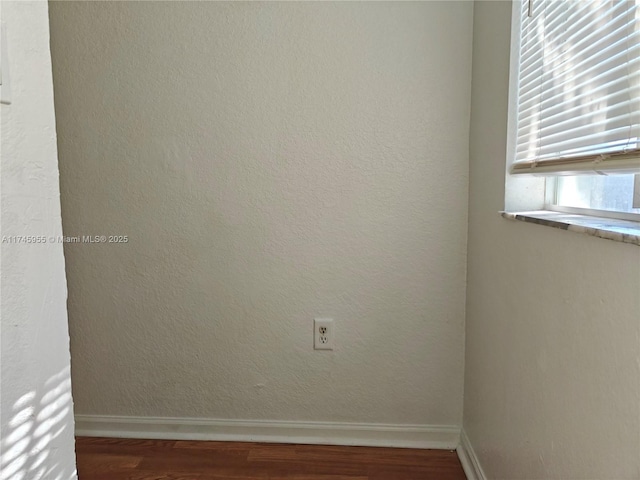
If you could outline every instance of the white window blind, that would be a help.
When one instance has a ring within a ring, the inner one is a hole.
[[[517,136],[515,158],[511,173],[560,174],[623,172],[640,172],[640,0],[523,0],[521,7],[521,36],[517,104]]]

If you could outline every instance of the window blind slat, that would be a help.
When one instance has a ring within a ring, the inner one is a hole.
[[[542,119],[540,123],[540,131],[543,136],[561,132],[566,132],[574,126],[583,125],[585,118],[590,118],[592,122],[601,119],[612,119],[619,116],[627,120],[630,109],[634,108],[632,102],[626,99],[623,92],[617,94],[618,98],[614,99],[615,95],[601,99],[597,99],[593,102],[571,108],[560,112],[555,116]],[[601,104],[606,104],[606,107],[602,108]]]
[[[617,75],[611,75],[612,79],[611,82],[599,81],[597,87],[593,89],[581,88],[578,93],[575,93],[568,102],[552,102],[545,107],[549,117],[566,110],[567,104],[574,106],[587,105],[592,102],[604,100],[607,101],[609,97],[613,97],[612,101],[622,95],[628,99],[629,82],[635,79],[640,79],[640,68],[637,68],[633,73],[626,77]],[[540,105],[529,102],[529,107],[520,111],[522,120],[536,111],[540,111]],[[640,65],[640,60],[637,61],[638,65]]]
[[[523,160],[530,161],[540,161],[548,159],[571,157],[584,154],[610,154],[637,150],[638,141],[631,141],[626,137],[627,127],[621,127],[616,131],[614,130],[609,141],[601,144],[601,149],[594,149],[590,141],[595,138],[599,140],[597,136],[593,138],[586,137],[578,139],[567,140],[542,149],[535,149],[535,154],[531,155],[531,148],[527,148],[527,145],[522,145],[519,150],[523,156]],[[615,140],[616,132],[619,138]]]
[[[562,172],[563,159],[571,159],[571,170],[577,168],[576,163],[582,156],[589,164],[604,154],[614,156],[598,168],[615,169],[614,160],[624,157],[625,168],[634,163],[628,161],[629,152],[639,150],[640,129],[640,0],[533,0],[533,15],[529,17],[528,0],[522,4],[520,57],[519,62],[517,137],[515,143],[515,160],[522,163],[514,171],[526,171],[525,165],[554,165],[544,169]]]
[[[610,105],[603,109],[599,109],[590,113],[583,113],[578,116],[570,116],[562,121],[557,121],[551,122],[543,120],[538,128],[542,136],[542,144],[551,143],[562,137],[559,136],[564,135],[573,137],[591,134],[599,134],[605,137],[607,136],[604,131],[614,128],[619,125],[628,127],[628,114],[632,104],[628,100],[621,103]],[[584,121],[588,119],[588,124]]]
[[[563,89],[563,93],[569,91],[591,86],[596,88],[603,83],[607,83],[607,78],[620,79],[625,79],[627,73],[634,74],[640,64],[640,43],[630,47],[620,47],[607,55],[599,56],[600,62],[596,63],[597,59],[584,61],[573,71],[558,72],[556,76],[549,74],[543,74],[536,84],[536,80],[522,86],[524,93],[521,98],[522,106],[527,107],[533,100],[535,103],[536,87],[545,90],[552,86]],[[556,98],[547,94],[545,98]],[[635,36],[640,40],[640,35]]]
[[[591,15],[573,16],[574,18],[566,18],[559,14],[553,22],[545,25],[541,41],[531,47],[535,48],[538,43],[546,43],[545,57],[550,58],[555,58],[564,54],[569,50],[580,53],[585,47],[601,42],[608,42],[609,39],[624,38],[626,34],[625,29],[628,23],[632,21],[628,16],[623,3],[617,3],[614,7],[598,16]],[[529,55],[537,56],[537,51],[523,51],[523,59],[527,59]],[[603,35],[603,18],[609,17],[605,27],[607,34]],[[589,2],[580,2],[587,6]],[[530,48],[525,43],[525,48]],[[559,25],[560,21],[564,24]]]
[[[626,117],[617,117],[617,118],[602,120],[588,126],[584,125],[571,129],[572,136],[565,135],[561,132],[555,134],[549,135],[547,140],[536,145],[538,149],[537,154],[539,156],[554,152],[561,152],[567,149],[590,146],[595,139],[602,144],[618,141],[627,140],[629,137],[629,128],[626,124]]]
[[[529,29],[523,36],[521,44],[521,59],[525,59],[531,56],[537,56],[536,48],[538,44],[548,40],[547,35],[552,38],[556,26],[555,23],[563,21],[568,23],[564,36],[573,36],[578,39],[585,39],[585,31],[597,32],[603,24],[603,20],[607,17],[614,17],[622,12],[621,18],[627,18],[623,9],[624,4],[619,3],[609,10],[605,9],[596,12],[596,15],[589,14],[589,2],[575,2],[581,4],[570,13],[569,19],[558,14],[558,9],[551,9],[545,13],[546,17],[555,19],[550,25],[543,25],[544,18],[543,18],[539,29]],[[546,55],[554,55],[555,49],[550,47]],[[560,7],[567,7],[563,2],[557,2]],[[566,46],[561,42],[556,45],[561,48]],[[608,29],[615,25],[613,24],[607,25]]]
[[[636,45],[634,51],[638,49],[638,39],[640,39],[640,31],[630,35],[626,34],[617,36],[620,38],[610,38],[586,45],[583,50],[577,52],[569,51],[565,62],[571,62],[571,65],[553,70],[549,73],[545,83],[556,81],[579,72],[583,73],[606,70],[608,64],[619,64],[626,63],[628,54],[637,57],[637,53],[629,51],[629,45]],[[540,82],[540,78],[535,76],[536,68],[540,69],[543,59],[539,58],[529,68],[530,73],[521,77],[521,88],[526,89],[531,83]],[[621,28],[621,32],[629,28],[628,24]]]
[[[585,8],[573,11],[567,17],[559,15],[545,26],[545,38],[550,41],[550,47],[545,54],[550,57],[557,55],[560,51],[569,47],[579,51],[585,44],[589,44],[594,37],[600,39],[613,38],[622,26],[631,21],[627,14],[626,5],[619,1],[611,9],[589,10],[589,1],[581,2]],[[563,41],[570,38],[574,43],[569,45]],[[565,21],[564,25],[558,24]]]

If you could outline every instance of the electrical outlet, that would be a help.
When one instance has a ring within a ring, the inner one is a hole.
[[[334,338],[334,330],[333,319],[325,318],[316,318],[314,321],[314,349],[319,350],[333,350]]]

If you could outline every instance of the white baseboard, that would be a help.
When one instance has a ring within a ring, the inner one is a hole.
[[[483,471],[475,452],[463,428],[460,433],[460,444],[456,450],[466,476],[468,480],[487,480],[487,478]]]
[[[140,417],[76,415],[75,419],[76,435],[81,436],[187,440],[244,441],[258,442],[394,447],[453,450],[458,446],[460,437],[460,427],[449,425],[407,425],[282,421],[210,419],[192,418]]]

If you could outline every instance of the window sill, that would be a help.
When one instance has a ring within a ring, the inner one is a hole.
[[[632,221],[555,212],[551,211],[511,212],[503,212],[501,214],[505,219],[516,220],[538,224],[585,234],[616,241],[633,244],[640,246],[640,223]]]

